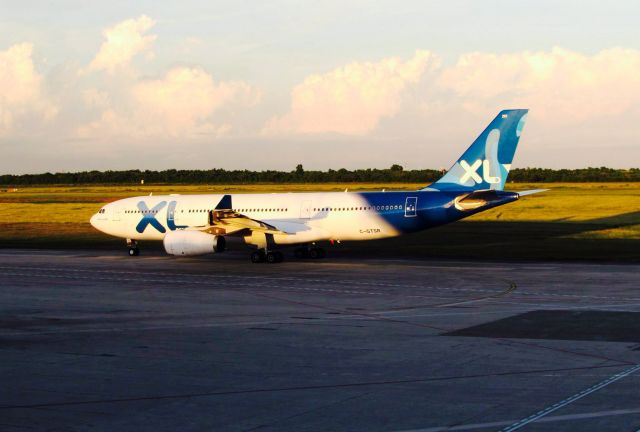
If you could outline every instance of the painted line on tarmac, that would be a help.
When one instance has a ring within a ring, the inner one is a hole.
[[[182,274],[144,273],[130,272],[98,271],[63,269],[36,269],[40,271],[52,271],[74,273],[92,273],[92,276],[86,276],[67,274],[52,274],[22,273],[18,271],[28,271],[28,267],[17,267],[0,273],[7,276],[15,276],[68,279],[137,282],[156,282],[210,286],[215,285],[215,278],[231,279],[239,283],[249,279],[254,286],[274,286],[263,283],[257,283],[252,281],[288,282],[299,283],[319,283],[325,285],[331,284],[348,285],[354,285],[362,287],[419,288],[417,289],[437,290],[451,292],[480,292],[494,295],[503,292],[495,290],[475,288],[436,288],[429,286],[402,284],[392,284],[344,280],[339,280],[284,277],[277,278],[273,277],[230,275],[218,275],[210,276],[205,280],[161,279],[116,277],[120,274],[140,276],[151,275],[156,277],[164,275],[175,277],[186,276]],[[383,292],[348,290],[338,290],[326,288],[314,288],[290,287],[301,290],[315,291],[338,292],[353,294],[384,295],[391,295],[393,292]],[[415,294],[406,297],[427,298],[433,298],[433,295],[421,295]],[[101,277],[93,275],[93,273],[106,273],[115,277]],[[209,275],[196,275],[203,278]],[[8,269],[1,266],[0,269]]]
[[[0,333],[3,336],[19,337],[28,336],[37,336],[74,334],[95,333],[122,333],[167,330],[173,330],[192,329],[225,327],[267,325],[294,325],[298,322],[282,320],[256,321],[234,322],[199,323],[176,325],[149,325],[137,327],[118,327],[96,328],[71,329],[22,331],[6,332]]]
[[[186,284],[208,286],[216,285],[211,281],[191,281],[164,279],[134,278],[112,277],[81,276],[73,275],[40,275],[36,274],[3,272],[2,274],[8,276],[35,277],[84,281],[82,280],[96,281],[127,282],[150,283],[159,283]],[[307,291],[328,292],[350,294],[381,295],[389,295],[386,293],[375,292],[369,291],[343,290],[325,288],[289,287],[284,285],[277,288]],[[258,287],[274,287],[269,283],[258,283],[251,285]]]
[[[368,387],[396,385],[410,385],[429,382],[443,382],[455,380],[482,379],[499,376],[526,375],[562,371],[592,370],[615,367],[620,365],[602,365],[594,366],[539,370],[519,371],[509,371],[484,374],[461,375],[390,380],[350,382],[329,384],[302,385],[286,387],[273,387],[240,389],[236,388],[225,390],[221,389],[201,392],[178,394],[150,395],[90,400],[76,400],[56,401],[11,405],[0,405],[0,410],[49,408],[56,407],[119,403],[126,403],[148,401],[174,400],[247,394],[261,394],[298,391],[311,391],[329,389]]]
[[[563,415],[550,416],[540,419],[537,423],[548,423],[565,421],[589,419],[614,416],[640,414],[640,408],[633,408],[631,409],[625,409],[601,411]],[[435,432],[458,431],[466,431],[478,429],[483,429],[508,425],[513,423],[513,420],[499,421],[480,423],[476,423],[451,426],[442,426],[408,430],[396,431],[397,432]]]
[[[496,290],[477,288],[467,288],[459,287],[445,288],[413,284],[400,284],[354,280],[344,280],[292,277],[276,277],[259,275],[255,276],[245,275],[233,275],[185,273],[144,272],[90,269],[92,270],[48,267],[14,266],[0,266],[0,270],[27,271],[67,272],[82,273],[99,273],[133,275],[141,276],[146,275],[176,277],[184,277],[207,278],[210,282],[212,277],[223,279],[287,281],[298,282],[366,286],[388,288],[410,288],[467,292],[479,292],[496,293]],[[518,289],[514,294],[516,295],[558,298],[565,299],[569,298],[573,299],[577,298],[584,299],[621,301],[640,301],[640,298],[619,297],[556,293],[536,291],[530,291]],[[183,280],[179,283],[192,283],[197,284],[202,282],[196,281],[187,281]],[[51,276],[47,274],[42,277]]]
[[[605,387],[622,379],[639,370],[640,370],[640,364],[637,365],[618,373],[570,397],[556,403],[530,416],[516,422],[502,429],[501,432],[511,432],[519,429],[530,423],[534,422],[543,417],[574,402],[587,396]]]

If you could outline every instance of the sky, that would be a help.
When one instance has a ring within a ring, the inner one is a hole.
[[[519,167],[575,168],[593,166],[628,168],[640,165],[640,1],[553,0],[343,1],[119,1],[108,2],[0,0],[0,174],[133,169],[211,169],[292,170],[300,162],[308,169],[385,168],[397,163],[408,169],[448,168],[502,108],[530,108],[530,113],[513,166]]]

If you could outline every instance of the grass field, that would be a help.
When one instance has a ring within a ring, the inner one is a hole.
[[[372,242],[342,244],[330,251],[336,254],[476,258],[551,259],[640,260],[640,183],[590,183],[586,184],[554,183],[550,184],[509,184],[508,190],[550,188],[548,192],[523,198],[517,202],[482,213],[460,222],[397,239]],[[236,185],[142,186],[32,187],[0,192],[0,245],[4,247],[36,247],[41,248],[64,247],[122,247],[122,240],[110,238],[94,230],[88,223],[89,217],[100,208],[103,203],[130,196],[170,193],[248,193],[294,191],[359,191],[392,190],[414,190],[424,186],[420,184],[302,184],[298,185]]]

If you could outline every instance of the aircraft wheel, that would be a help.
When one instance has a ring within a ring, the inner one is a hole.
[[[307,248],[296,248],[294,252],[294,256],[299,259],[309,258],[308,257],[309,255],[308,250]]]
[[[325,257],[325,251],[321,248],[312,248],[309,252],[309,254],[310,258],[315,259],[321,259]]]
[[[138,256],[139,254],[139,249],[136,247],[132,247],[128,249],[128,252],[129,256]]]
[[[251,253],[251,262],[254,263],[260,263],[265,261],[265,255],[263,251],[255,251]]]
[[[283,256],[281,252],[277,251],[271,251],[266,254],[266,261],[269,263],[275,263],[282,262],[283,258]]]

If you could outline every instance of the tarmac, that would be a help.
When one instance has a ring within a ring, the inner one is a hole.
[[[176,258],[153,252],[129,258],[124,249],[109,251],[77,251],[0,250],[0,431],[457,431],[638,431],[640,427],[640,265],[548,262],[498,262],[332,258],[315,261],[291,259],[280,264],[251,264],[246,253],[235,252],[196,258]]]

